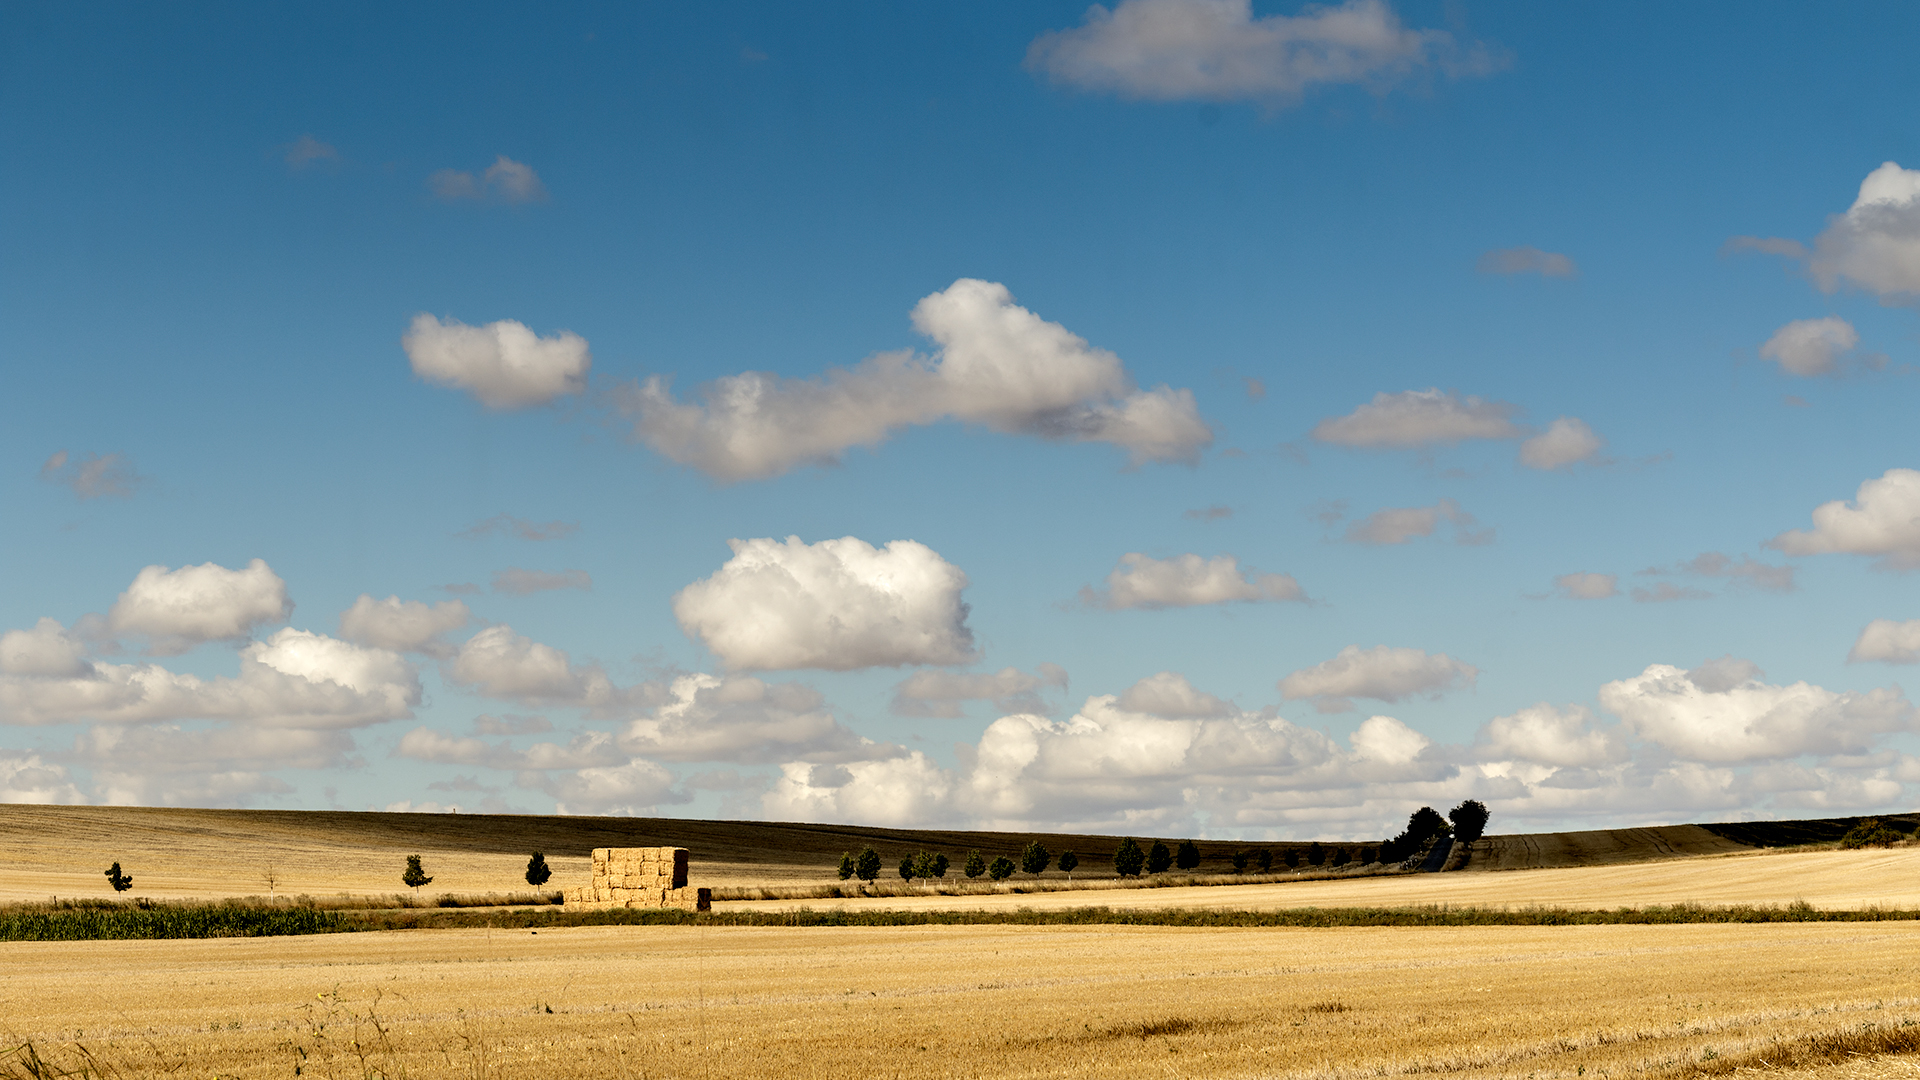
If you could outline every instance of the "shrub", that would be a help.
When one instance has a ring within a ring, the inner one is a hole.
[[[970,878],[977,878],[986,872],[987,864],[980,852],[976,849],[970,851],[963,868],[963,872]]]
[[[1179,869],[1190,871],[1196,869],[1199,865],[1201,860],[1200,853],[1196,845],[1190,840],[1185,840],[1180,844],[1175,857],[1175,864]]]
[[[838,875],[840,880],[845,881],[851,879],[855,872],[854,855],[850,852],[844,852],[838,868]]]
[[[1046,847],[1036,840],[1029,843],[1022,852],[1020,863],[1020,869],[1036,877],[1047,869],[1052,864],[1052,855]]]
[[[1270,849],[1263,849],[1258,851],[1255,857],[1255,864],[1261,873],[1266,873],[1271,870],[1273,862],[1273,855]]]
[[[1069,850],[1062,852],[1057,861],[1057,865],[1062,872],[1066,873],[1070,882],[1072,872],[1077,866],[1079,860],[1077,854]]]
[[[867,846],[855,858],[855,877],[864,882],[872,882],[877,878],[882,866],[881,858],[873,848]]]
[[[1285,865],[1290,868],[1298,868],[1301,860],[1301,854],[1298,848],[1289,847],[1286,851],[1284,857]]]
[[[988,865],[988,873],[991,879],[996,882],[1003,881],[1014,873],[1016,869],[1014,862],[1005,856],[998,856]]]
[[[1905,841],[1909,837],[1876,818],[1868,818],[1860,821],[1840,839],[1840,847],[1849,850],[1872,846],[1883,847]]]
[[[401,878],[402,882],[416,891],[422,886],[434,880],[423,871],[421,856],[416,854],[406,857],[406,865]]]
[[[117,893],[129,890],[133,884],[133,879],[122,872],[121,866],[116,860],[103,874]]]
[[[1156,840],[1147,853],[1146,866],[1147,871],[1152,874],[1165,873],[1172,865],[1172,854],[1162,842]]]
[[[1450,811],[1448,816],[1452,823],[1454,837],[1461,842],[1470,843],[1482,837],[1490,815],[1488,808],[1482,802],[1475,800],[1466,800]]]
[[[1340,867],[1346,865],[1352,860],[1348,850],[1343,847],[1335,847],[1332,852],[1330,862],[1333,867]]]
[[[1147,858],[1133,838],[1125,838],[1116,851],[1113,860],[1116,873],[1123,877],[1139,876]]]
[[[1251,860],[1251,853],[1245,850],[1238,850],[1230,858],[1230,862],[1236,874],[1244,873]]]
[[[537,888],[544,885],[551,877],[552,871],[541,852],[532,852],[524,876],[526,881],[529,885]]]
[[[1312,842],[1307,850],[1306,859],[1309,864],[1316,867],[1324,865],[1327,855],[1323,847],[1317,842]]]

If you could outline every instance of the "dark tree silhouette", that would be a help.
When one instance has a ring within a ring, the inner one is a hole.
[[[1470,843],[1482,837],[1490,815],[1488,808],[1479,800],[1465,800],[1451,811],[1448,816],[1451,820],[1455,839],[1465,843]]]
[[[1052,855],[1046,847],[1036,840],[1029,843],[1023,851],[1020,861],[1021,870],[1037,877],[1052,864]]]
[[[1323,847],[1317,841],[1310,844],[1307,853],[1306,858],[1309,865],[1316,866],[1324,865],[1327,855]]]
[[[1290,868],[1298,868],[1301,860],[1301,851],[1297,848],[1290,847],[1285,851],[1284,860],[1286,866]]]
[[[546,884],[551,877],[552,871],[541,852],[532,852],[524,875],[527,883],[532,886],[537,888]]]
[[[1190,871],[1195,869],[1199,866],[1201,859],[1199,850],[1192,840],[1184,840],[1179,846],[1176,853],[1175,864],[1179,869]]]
[[[914,855],[903,856],[898,868],[899,875],[904,880],[912,880],[916,874],[916,861]]]
[[[872,882],[877,878],[882,866],[881,858],[873,848],[867,846],[855,858],[855,876],[863,882]]]
[[[133,884],[133,880],[131,876],[122,873],[121,865],[116,861],[103,873],[117,894],[129,890]]]
[[[1173,860],[1171,851],[1161,842],[1156,840],[1147,853],[1146,868],[1149,873],[1154,874],[1165,873],[1172,865]]]
[[[1243,849],[1235,852],[1230,858],[1230,862],[1236,874],[1244,873],[1251,860],[1251,853]]]
[[[1273,860],[1273,855],[1270,849],[1261,849],[1256,853],[1255,863],[1262,874],[1271,871]]]
[[[417,891],[419,887],[429,883],[434,879],[426,874],[423,869],[420,855],[408,855],[402,877],[403,883]]]
[[[1017,870],[1014,862],[1005,856],[998,856],[989,864],[988,873],[992,880],[997,882],[1002,881],[1011,876]]]
[[[1338,867],[1346,865],[1351,861],[1351,856],[1345,847],[1334,847],[1330,861],[1332,866]]]
[[[844,852],[838,868],[838,873],[840,880],[845,881],[851,879],[855,874],[854,855],[850,852]]]
[[[1121,877],[1139,876],[1147,858],[1133,838],[1125,838],[1116,851],[1113,860],[1115,871]]]
[[[1079,860],[1077,854],[1071,851],[1063,851],[1057,859],[1058,868],[1067,875],[1070,882],[1073,870],[1077,867]]]
[[[963,867],[963,872],[970,878],[977,878],[986,872],[987,866],[986,861],[979,851],[975,849],[970,851]]]

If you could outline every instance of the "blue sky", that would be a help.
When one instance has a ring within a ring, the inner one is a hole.
[[[1920,718],[1901,686],[1920,657],[1920,482],[1912,432],[1920,267],[1920,82],[1906,53],[1920,17],[1907,5],[1709,7],[1126,0],[1115,5],[486,9],[11,8],[0,31],[0,304],[10,330],[0,411],[0,800],[644,813],[1295,838],[1381,835],[1417,805],[1486,800],[1500,829],[1866,812],[1912,805]]]

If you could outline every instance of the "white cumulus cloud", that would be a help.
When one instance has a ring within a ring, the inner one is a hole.
[[[1784,371],[1797,376],[1808,377],[1836,374],[1841,358],[1858,344],[1859,335],[1850,323],[1838,317],[1792,320],[1780,328],[1759,348],[1760,357],[1777,362]]]
[[[964,715],[963,704],[970,701],[989,701],[1002,713],[1027,712],[1045,714],[1050,710],[1040,696],[1041,689],[1049,687],[1064,689],[1068,683],[1066,670],[1054,664],[1042,662],[1031,674],[1009,666],[997,672],[965,673],[937,670],[921,670],[896,685],[890,709],[895,715],[937,718],[957,718]]]
[[[443,635],[467,626],[472,614],[462,600],[452,600],[429,604],[419,601],[401,601],[396,595],[377,601],[370,594],[361,594],[350,608],[342,613],[339,620],[340,636],[346,640],[398,652],[417,652],[443,657],[452,651],[442,639]]]
[[[1541,470],[1553,470],[1593,459],[1605,445],[1605,440],[1595,433],[1585,421],[1571,417],[1560,417],[1551,423],[1545,431],[1522,442],[1519,453],[1521,463],[1530,468]]]
[[[1314,699],[1317,710],[1324,712],[1349,711],[1353,706],[1349,698],[1360,697],[1392,702],[1415,696],[1436,697],[1460,684],[1473,685],[1479,670],[1445,654],[1430,654],[1418,649],[1379,646],[1366,650],[1352,644],[1342,649],[1333,659],[1290,673],[1277,685],[1286,700]]]
[[[39,755],[0,752],[0,804],[84,804],[89,800],[72,781],[65,767],[47,764]]]
[[[586,768],[557,775],[536,773],[530,785],[555,797],[557,815],[642,815],[661,806],[685,803],[691,800],[690,794],[676,787],[674,775],[658,763],[637,759],[624,765]]]
[[[1791,556],[1837,553],[1876,556],[1879,569],[1906,570],[1920,567],[1920,471],[1893,467],[1878,478],[1862,482],[1853,503],[1837,500],[1822,504],[1812,512],[1813,529],[1783,532],[1765,545]]]
[[[84,676],[92,672],[92,665],[87,660],[87,645],[55,619],[42,617],[32,630],[11,630],[0,635],[0,674],[70,678]]]
[[[1890,303],[1910,303],[1920,296],[1920,170],[1908,170],[1889,160],[1874,170],[1863,180],[1856,200],[1846,212],[1829,220],[1827,228],[1815,239],[1807,268],[1820,288],[1831,293],[1844,282],[1865,290]]]
[[[1462,49],[1448,32],[1407,28],[1384,0],[1351,0],[1333,7],[1308,7],[1299,15],[1254,16],[1250,0],[1123,0],[1111,10],[1097,4],[1088,9],[1082,26],[1041,35],[1029,47],[1025,65],[1059,83],[1082,89],[1147,100],[1251,100],[1282,104],[1317,86],[1349,84],[1382,90],[1410,77],[1436,71],[1449,75],[1486,74],[1499,63],[1478,45]]]
[[[1544,702],[1489,721],[1479,731],[1476,748],[1490,760],[1516,760],[1558,767],[1589,768],[1612,764],[1626,759],[1628,748],[1623,733],[1615,728],[1601,727],[1586,706],[1572,705],[1562,708]]]
[[[920,301],[912,313],[913,325],[940,347],[932,358],[901,352],[879,353],[851,369],[832,369],[822,378],[791,379],[757,371],[726,377],[700,389],[698,404],[676,400],[666,379],[657,376],[618,392],[622,408],[634,421],[634,437],[667,457],[725,481],[772,477],[804,464],[833,464],[849,447],[878,445],[899,429],[952,419],[997,431],[1057,440],[1107,442],[1128,450],[1132,461],[1194,461],[1213,437],[1187,389],[1138,389],[1118,357],[1015,304],[1005,285],[963,278]]]
[[[210,563],[171,570],[158,564],[145,567],[107,613],[107,624],[113,632],[145,635],[151,640],[149,651],[160,656],[183,652],[206,641],[235,639],[249,636],[256,626],[284,621],[294,609],[284,581],[263,560],[255,558],[244,569],[234,570]]]
[[[1912,729],[1916,711],[1897,690],[1878,689],[1864,693],[1831,691],[1803,682],[1782,686],[1762,683],[1760,671],[1748,662],[1726,658],[1690,671],[1663,664],[1650,665],[1641,675],[1604,684],[1598,693],[1602,706],[1623,719],[1633,734],[1694,762],[1737,763],[1796,757],[1805,754],[1855,754],[1869,749],[1878,735]]]
[[[1136,608],[1154,609],[1243,602],[1306,601],[1306,596],[1297,581],[1289,575],[1241,568],[1233,555],[1220,555],[1209,558],[1190,553],[1159,560],[1140,553],[1127,553],[1120,558],[1101,590],[1082,589],[1081,599],[1086,604],[1117,610]]]
[[[599,667],[574,665],[567,653],[515,633],[510,626],[501,623],[479,631],[458,649],[446,669],[451,678],[488,696],[520,702],[599,706],[612,702],[616,692]]]
[[[632,720],[618,738],[621,748],[634,755],[662,761],[755,764],[786,762],[833,762],[893,756],[900,751],[865,740],[840,723],[825,706],[824,698],[812,688],[792,683],[769,683],[750,676],[693,674],[674,679],[668,689],[668,699],[645,716]]]
[[[1920,619],[1901,622],[1885,618],[1873,620],[1864,628],[1849,653],[1849,662],[1876,661],[1897,664],[1920,663]],[[0,660],[4,659],[4,642],[0,642]]]
[[[423,313],[416,315],[401,341],[415,374],[430,382],[465,390],[491,409],[517,409],[541,404],[584,390],[592,360],[586,339],[567,330],[542,338],[517,320],[501,320],[477,327]]]
[[[1346,416],[1324,418],[1311,432],[1313,439],[1338,445],[1372,448],[1402,448],[1438,444],[1451,444],[1470,439],[1499,440],[1519,437],[1526,431],[1509,419],[1518,409],[1510,404],[1433,388],[1392,393],[1381,392]]]
[[[1230,703],[1218,697],[1195,688],[1185,676],[1176,672],[1166,671],[1144,678],[1122,693],[1115,701],[1122,710],[1171,719],[1216,717],[1229,715],[1237,711]]]
[[[919,664],[959,665],[975,659],[974,641],[961,595],[968,577],[925,544],[899,539],[879,548],[850,536],[807,544],[798,538],[729,540],[734,555],[710,577],[685,586],[672,600],[682,630],[703,642],[729,669],[851,669]]]

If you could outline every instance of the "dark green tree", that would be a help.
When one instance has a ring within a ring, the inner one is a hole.
[[[992,880],[997,882],[1003,881],[1012,875],[1016,869],[1015,863],[1005,856],[998,856],[988,865],[988,873]]]
[[[1190,871],[1195,869],[1199,866],[1201,859],[1199,850],[1192,840],[1184,840],[1178,847],[1175,858],[1175,864],[1179,869]]]
[[[1171,867],[1173,861],[1172,854],[1164,843],[1156,840],[1147,853],[1146,866],[1147,871],[1152,874],[1163,873]]]
[[[1021,870],[1037,877],[1052,864],[1052,856],[1048,849],[1036,840],[1030,842],[1023,850],[1020,861]]]
[[[116,861],[103,873],[117,894],[129,890],[133,884],[131,876],[122,873],[121,865]]]
[[[429,883],[434,879],[426,874],[423,869],[420,855],[408,855],[402,877],[403,883],[417,891],[419,887]]]
[[[1411,815],[1408,823],[1407,834],[1417,847],[1424,846],[1426,842],[1437,836],[1450,832],[1451,827],[1447,820],[1431,807],[1423,806]]]
[[[1060,870],[1067,874],[1070,883],[1073,870],[1077,867],[1079,860],[1077,854],[1069,850],[1062,852],[1058,858],[1057,863]]]
[[[1289,847],[1285,852],[1284,859],[1285,865],[1290,868],[1296,868],[1300,865],[1301,853],[1297,847]]]
[[[1335,847],[1332,852],[1330,860],[1331,865],[1335,867],[1345,866],[1351,861],[1351,857],[1347,849],[1343,847]]]
[[[1252,858],[1250,851],[1243,849],[1235,852],[1231,855],[1229,860],[1236,874],[1244,873]]]
[[[1146,858],[1136,842],[1131,838],[1124,838],[1113,858],[1115,873],[1122,877],[1138,876],[1142,871]]]
[[[1260,849],[1256,855],[1255,862],[1260,872],[1266,873],[1271,871],[1273,860],[1273,855],[1270,849]]]
[[[838,868],[839,879],[843,881],[849,880],[854,876],[855,870],[854,855],[850,852],[844,852]]]
[[[865,847],[855,858],[855,876],[863,882],[873,882],[879,875],[882,865],[881,859],[877,852],[871,847]]]
[[[944,878],[951,864],[949,858],[943,853],[934,853],[931,862],[931,877],[938,878]]]
[[[976,879],[986,872],[987,865],[985,859],[978,850],[974,849],[970,851],[962,869],[967,877]]]
[[[1316,866],[1324,865],[1327,856],[1326,852],[1318,842],[1312,842],[1307,850],[1306,859],[1309,865]]]
[[[898,867],[898,871],[901,878],[909,881],[915,877],[917,872],[916,859],[913,855],[903,856]]]
[[[1906,835],[1877,818],[1867,818],[1861,820],[1840,839],[1839,847],[1849,850],[1875,846],[1884,847],[1907,840]]]
[[[1465,800],[1449,812],[1448,816],[1452,824],[1455,839],[1465,843],[1470,843],[1482,837],[1490,815],[1488,808],[1479,800]]]
[[[552,871],[541,852],[532,852],[524,875],[527,883],[536,888],[545,885],[552,875]]]
[[[1376,856],[1375,848],[1370,847],[1360,847],[1357,861],[1363,865],[1374,863]]]

